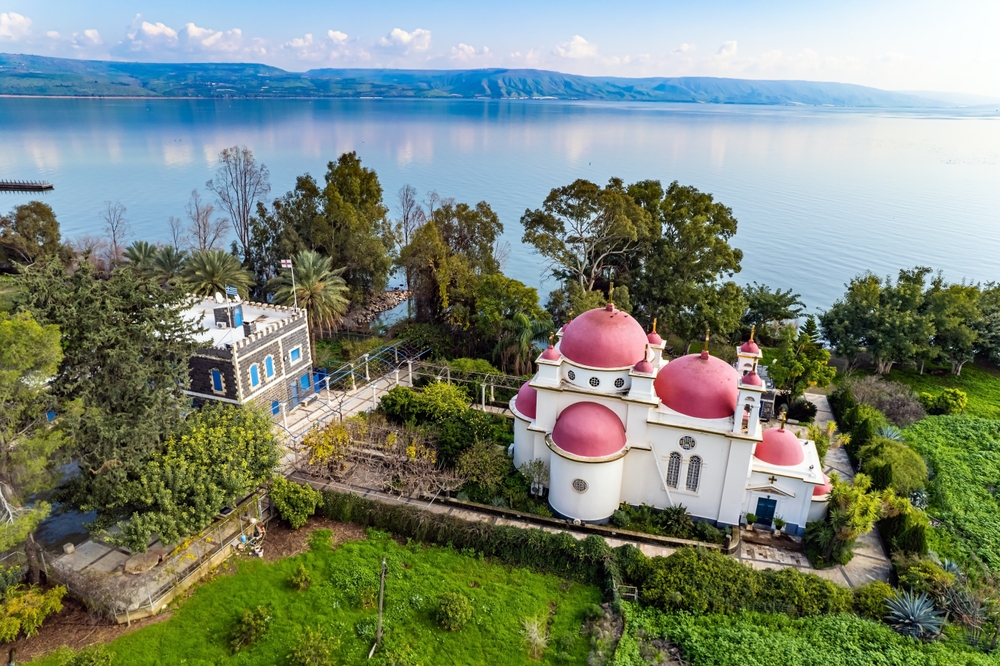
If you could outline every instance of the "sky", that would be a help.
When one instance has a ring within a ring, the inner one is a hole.
[[[892,90],[934,90],[1000,97],[1000,1],[852,0],[708,0],[677,2],[507,0],[499,2],[439,0],[434,2],[391,1],[129,0],[0,0],[0,51],[76,58],[163,62],[259,62],[297,71],[321,67],[375,67],[439,69],[497,67],[527,67],[587,75],[640,76],[717,76],[760,79],[797,79],[848,82]]]

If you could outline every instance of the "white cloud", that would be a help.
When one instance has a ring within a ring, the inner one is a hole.
[[[15,41],[22,37],[26,36],[30,31],[31,19],[15,12],[0,13],[0,39],[8,39]]]
[[[327,35],[328,39],[337,44],[342,44],[346,42],[348,38],[347,34],[340,31],[328,30]]]
[[[671,51],[671,53],[676,55],[683,54],[693,51],[695,48],[692,44],[684,43],[679,46]]]
[[[87,29],[80,33],[73,33],[72,38],[73,45],[79,48],[92,48],[103,44],[103,40],[97,29]]]
[[[46,31],[46,36],[52,39],[59,39],[61,34],[57,31]]]
[[[182,53],[204,56],[263,54],[267,52],[260,40],[254,40],[248,45],[244,44],[242,31],[238,28],[227,30],[218,30],[200,27],[191,22],[185,24],[179,31],[161,22],[151,22],[142,20],[141,15],[136,15],[131,27],[123,41],[111,51],[117,54],[135,56],[143,53],[153,58],[172,56]],[[88,39],[93,43],[93,37],[100,38],[96,31],[84,31],[82,39]]]
[[[583,37],[579,35],[575,35],[570,40],[555,47],[554,53],[560,57],[576,59],[596,57],[598,52],[597,46],[589,42]]]
[[[384,47],[394,48],[406,53],[427,51],[430,47],[431,43],[431,31],[419,28],[411,32],[407,32],[399,28],[394,28],[387,36],[380,39],[379,44]]]
[[[474,47],[461,42],[460,44],[450,49],[449,59],[460,62],[468,62],[488,60],[492,58],[492,52],[485,46],[479,51]]]
[[[281,49],[292,53],[298,61],[322,62],[364,61],[370,58],[369,54],[362,48],[356,48],[349,46],[349,35],[343,32],[329,29],[324,37],[316,38],[311,33],[307,33],[303,37],[290,40],[282,45]]]
[[[738,48],[738,43],[734,40],[728,40],[721,45],[717,53],[718,56],[726,57],[735,56]]]

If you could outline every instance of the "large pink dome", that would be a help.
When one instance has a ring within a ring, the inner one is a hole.
[[[824,484],[816,486],[813,491],[813,497],[821,497],[827,495],[832,489],[832,484],[826,474],[823,474]]]
[[[659,372],[654,383],[655,390],[665,406],[688,416],[705,419],[717,419],[734,415],[739,393],[738,384],[740,377],[734,368],[721,359],[703,353],[687,355],[669,362]]]
[[[536,419],[537,390],[526,382],[518,391],[515,401],[515,406],[521,414],[531,419]]]
[[[552,441],[564,451],[583,457],[597,458],[615,454],[626,445],[626,434],[622,422],[616,414],[605,406],[588,402],[580,402],[572,405],[563,410],[557,419],[552,434]]]
[[[644,358],[647,342],[647,337],[641,325],[629,314],[616,309],[611,303],[605,308],[595,309],[582,313],[564,328],[560,348],[562,355],[569,360],[582,365],[600,368],[630,368]]]
[[[757,459],[770,464],[787,467],[799,465],[804,461],[804,447],[795,435],[789,430],[777,427],[773,427],[764,431],[761,442],[756,445],[754,455]]]

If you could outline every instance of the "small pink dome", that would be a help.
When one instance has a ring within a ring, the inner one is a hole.
[[[751,386],[755,386],[759,387],[763,386],[762,380],[755,370],[752,370],[751,372],[741,378],[741,384]]]
[[[826,474],[822,474],[825,482],[823,485],[816,486],[813,491],[813,497],[823,496],[829,493],[832,489],[832,485],[830,482],[829,478]]]
[[[518,392],[515,401],[515,405],[518,411],[523,415],[531,419],[535,419],[536,415],[537,395],[537,390],[528,383],[524,383]]]
[[[626,435],[622,422],[616,414],[605,406],[588,402],[580,402],[567,407],[557,418],[552,434],[552,439],[555,444],[565,451],[579,456],[595,458],[611,455],[621,450],[626,445]]]
[[[665,406],[688,416],[705,419],[717,419],[734,415],[738,397],[738,372],[731,366],[720,359],[706,354],[690,354],[669,362],[659,372],[654,383],[655,390]]]
[[[647,341],[652,345],[659,345],[663,343],[663,339],[661,337],[657,332],[653,331],[647,335]]]
[[[740,347],[740,351],[747,354],[753,354],[755,355],[760,354],[760,349],[756,343],[756,342],[751,339],[746,342]]]
[[[556,350],[554,346],[550,345],[543,352],[540,357],[545,360],[558,361],[561,357],[560,353]]]
[[[648,340],[642,326],[629,314],[616,309],[609,303],[605,308],[593,309],[581,314],[563,329],[560,351],[565,358],[578,364],[599,368],[614,368],[631,367],[644,357]]]
[[[770,464],[787,467],[801,464],[804,460],[804,454],[803,445],[791,431],[776,427],[772,427],[764,431],[761,442],[756,445],[754,455],[757,459]]]
[[[644,358],[635,365],[633,369],[635,372],[649,374],[654,374],[654,369],[652,365],[648,360]]]

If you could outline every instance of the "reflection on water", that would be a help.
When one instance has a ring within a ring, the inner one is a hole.
[[[796,288],[812,308],[826,306],[841,293],[843,282],[867,267],[881,274],[918,263],[944,269],[949,279],[999,279],[1000,219],[1000,123],[995,112],[900,112],[741,106],[449,101],[344,100],[277,100],[267,101],[0,99],[0,177],[51,180],[57,189],[43,199],[55,208],[66,236],[100,233],[98,210],[105,199],[125,204],[135,235],[152,240],[165,240],[169,215],[181,217],[190,191],[213,176],[215,156],[227,145],[247,143],[270,169],[274,195],[292,188],[295,176],[307,171],[319,176],[342,151],[357,150],[366,165],[376,168],[391,206],[397,190],[406,183],[465,201],[487,200],[500,215],[513,250],[506,272],[531,284],[541,285],[540,263],[520,242],[519,215],[542,202],[549,189],[582,177],[601,183],[609,178],[677,180],[710,192],[733,209],[741,225],[735,243],[745,251],[744,270],[736,279]],[[0,210],[28,199],[23,195],[1,195]]]

